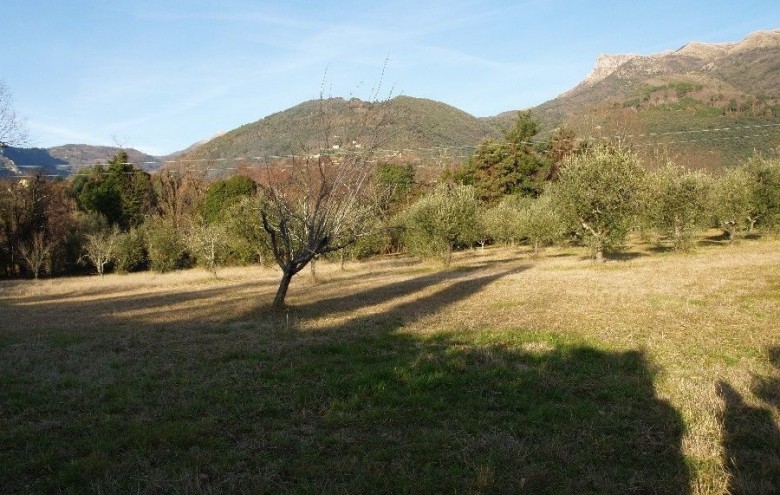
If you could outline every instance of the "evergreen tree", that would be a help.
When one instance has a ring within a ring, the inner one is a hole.
[[[460,183],[473,186],[481,200],[493,204],[503,196],[513,194],[537,196],[542,192],[543,183],[547,176],[550,162],[531,140],[537,135],[540,129],[540,124],[530,111],[519,112],[512,127],[505,132],[502,140],[489,139],[482,142],[474,154],[461,170],[455,172],[455,179]]]
[[[151,211],[154,205],[154,193],[149,174],[128,163],[128,154],[121,150],[104,166],[99,164],[84,170],[75,177],[72,184],[72,191],[80,209],[84,211],[101,213],[111,225],[117,224],[123,231],[143,223],[144,216]]]

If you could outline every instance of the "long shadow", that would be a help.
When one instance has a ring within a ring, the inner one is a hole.
[[[471,268],[454,271],[444,271],[436,272],[374,287],[370,289],[344,295],[320,299],[310,303],[295,305],[296,311],[312,316],[323,316],[333,313],[347,312],[388,302],[392,300],[417,293],[435,285],[449,283],[461,288],[462,296],[451,295],[450,299],[442,298],[436,299],[442,304],[448,304],[468,295],[467,292],[475,292],[480,288],[487,284],[512,273],[517,273],[528,268],[524,266],[516,268],[508,268],[499,272],[489,272],[485,273],[479,268]],[[411,309],[418,308],[431,307],[429,312],[435,312],[437,307],[430,301],[423,305],[420,300],[410,303]]]
[[[76,322],[81,326],[81,330],[92,329],[112,329],[118,326],[132,325],[142,330],[153,327],[153,320],[158,319],[162,325],[175,322],[176,326],[187,325],[198,327],[211,324],[215,320],[226,322],[244,319],[259,305],[263,296],[271,297],[276,284],[251,281],[210,288],[194,286],[179,290],[155,291],[144,293],[132,288],[129,294],[122,291],[108,291],[102,296],[95,290],[62,294],[29,294],[21,296],[12,296],[4,299],[3,319],[0,323],[0,331],[19,332],[32,330],[47,330],[56,334],[63,327],[67,333],[72,333]],[[137,316],[123,316],[147,314],[146,320]],[[253,298],[258,300],[247,304],[247,298]]]
[[[729,494],[776,494],[780,488],[780,431],[772,415],[770,408],[780,407],[780,379],[776,373],[772,376],[759,376],[754,380],[753,393],[767,404],[767,408],[754,406],[747,404],[737,390],[727,383],[722,381],[717,384],[718,392],[725,404],[721,419],[723,430],[724,463],[730,473]],[[780,371],[780,348],[775,347],[768,350],[770,360],[776,369]]]
[[[520,332],[489,343],[479,342],[468,332],[439,333],[421,340],[398,332],[408,321],[447,311],[448,307],[518,269],[456,280],[437,292],[376,314],[350,321],[340,330],[351,337],[310,349],[313,354],[327,357],[327,370],[336,370],[337,377],[325,377],[329,405],[323,423],[349,433],[347,439],[332,439],[316,453],[315,467],[306,468],[307,476],[326,484],[326,492],[501,493],[689,493],[689,473],[681,452],[682,418],[668,403],[656,397],[653,381],[655,371],[641,351],[607,352],[582,344],[550,344],[546,337],[529,339]],[[294,492],[307,485],[280,475],[276,481]],[[312,453],[299,450],[288,461],[297,467]],[[404,293],[411,285],[403,283],[392,286],[392,292]],[[344,459],[356,456],[361,462],[344,466]],[[339,472],[339,479],[332,479],[329,472]],[[436,277],[425,277],[422,286]]]
[[[206,348],[185,341],[140,341],[114,352],[104,366],[96,356],[51,353],[44,358],[60,367],[92,366],[87,376],[71,373],[60,379],[35,370],[37,359],[18,355],[22,348],[0,347],[0,446],[0,479],[6,492],[82,493],[86,491],[112,493],[571,493],[616,494],[630,493],[689,494],[689,475],[680,450],[683,427],[679,413],[655,395],[653,366],[640,351],[609,352],[551,334],[471,332],[455,328],[448,332],[407,332],[405,326],[432,314],[447,314],[455,305],[521,268],[508,267],[500,272],[441,272],[373,289],[356,297],[337,297],[294,308],[306,316],[320,316],[416,294],[389,308],[322,331],[311,327],[212,335]]]

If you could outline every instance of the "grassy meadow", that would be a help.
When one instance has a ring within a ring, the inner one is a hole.
[[[549,248],[537,259],[525,248],[495,248],[458,253],[450,269],[404,257],[389,257],[345,266],[319,261],[315,282],[306,270],[293,280],[285,314],[268,312],[280,272],[258,267],[221,269],[217,279],[205,271],[0,282],[0,493],[421,493],[768,494],[780,491],[780,240],[746,240],[729,245],[710,239],[689,255],[669,252],[637,243],[627,254],[601,265],[589,262],[578,248]]]

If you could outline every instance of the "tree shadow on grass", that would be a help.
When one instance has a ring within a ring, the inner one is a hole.
[[[611,352],[547,333],[468,331],[407,332],[406,326],[430,315],[445,315],[492,283],[523,269],[513,267],[493,272],[449,272],[413,278],[352,296],[328,298],[294,308],[307,320],[382,303],[382,309],[366,315],[355,315],[333,328],[310,328],[213,336],[204,349],[186,340],[136,342],[143,348],[125,359],[120,352],[86,378],[71,374],[57,379],[27,370],[36,360],[21,361],[24,374],[0,366],[0,417],[6,418],[0,437],[0,470],[8,492],[199,493],[689,493],[688,474],[680,449],[683,426],[679,413],[655,395],[653,366],[640,351]],[[64,359],[60,366],[82,366],[52,353],[46,359]]]
[[[776,370],[772,376],[758,376],[754,378],[753,393],[769,407],[756,407],[746,403],[742,396],[731,385],[722,381],[717,384],[719,394],[724,403],[724,408],[721,419],[723,430],[724,463],[730,473],[729,494],[776,494],[780,486],[780,431],[772,415],[771,408],[780,408],[780,380],[777,371],[780,371],[780,348],[775,347],[768,350],[769,357]]]
[[[297,313],[309,317],[322,317],[330,314],[350,312],[360,309],[392,302],[392,301],[426,291],[435,286],[447,287],[442,294],[422,300],[416,299],[394,309],[393,313],[403,313],[416,319],[423,313],[428,314],[455,303],[478,291],[487,284],[514,273],[518,273],[527,268],[526,265],[499,271],[490,271],[469,267],[457,270],[435,272],[373,287],[373,288],[330,297],[319,298],[311,302],[295,305],[290,308]],[[381,315],[376,318],[382,319]]]
[[[605,259],[608,261],[624,261],[622,262],[631,261],[640,258],[650,256],[646,253],[633,251],[626,251],[622,252],[617,252],[605,254]]]

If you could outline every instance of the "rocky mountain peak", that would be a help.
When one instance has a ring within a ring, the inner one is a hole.
[[[746,51],[761,48],[767,48],[780,46],[780,30],[776,30],[772,31],[758,31],[750,34],[743,40],[733,46],[730,50],[730,52]]]
[[[646,72],[654,72],[652,68],[654,64],[659,65],[681,56],[700,59],[709,64],[715,63],[719,58],[752,50],[765,48],[780,47],[780,30],[760,31],[752,33],[738,43],[714,43],[692,42],[687,44],[675,51],[645,56],[634,54],[608,55],[601,55],[597,58],[595,66],[578,87],[587,87],[604,79],[616,72],[625,64],[632,61],[641,61]]]
[[[636,54],[625,54],[613,55],[603,54],[598,56],[595,66],[582,82],[582,84],[592,84],[601,80],[607,77],[613,73],[622,65],[631,60],[637,59],[640,56]]]
[[[733,43],[721,43],[717,44],[697,42],[692,42],[685,45],[674,52],[674,54],[685,56],[689,56],[706,60],[713,59],[723,55],[727,54],[734,45]]]

